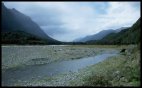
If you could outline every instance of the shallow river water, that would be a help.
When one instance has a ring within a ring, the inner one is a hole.
[[[12,84],[19,80],[29,80],[33,78],[38,78],[46,76],[52,76],[63,73],[70,72],[76,72],[80,69],[82,69],[88,66],[93,65],[106,59],[111,56],[113,56],[117,55],[117,52],[109,53],[110,52],[105,52],[103,53],[95,56],[89,57],[88,57],[77,59],[65,61],[59,61],[48,64],[40,65],[27,66],[22,68],[19,68],[9,69],[3,72],[2,73],[2,85],[6,86],[9,85],[14,85]]]

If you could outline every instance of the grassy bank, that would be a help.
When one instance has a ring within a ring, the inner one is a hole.
[[[108,59],[95,65],[89,67],[81,71],[81,74],[77,76],[79,80],[73,81],[71,81],[71,84],[74,86],[140,86],[140,51],[137,47],[132,49],[131,49],[126,52],[127,53],[122,53],[121,55],[117,56],[111,57]]]

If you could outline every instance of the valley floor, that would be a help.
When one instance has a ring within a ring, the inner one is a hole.
[[[6,69],[16,68],[20,68],[25,66],[47,64],[57,61],[69,60],[78,59],[82,57],[85,57],[94,56],[104,51],[108,51],[113,49],[119,51],[124,48],[128,51],[127,52],[121,53],[117,56],[114,56],[109,58],[104,61],[94,65],[89,66],[76,72],[71,72],[63,74],[58,74],[60,75],[41,77],[43,78],[37,79],[33,78],[33,79],[29,81],[30,80],[24,81],[20,80],[16,83],[12,85],[15,86],[139,86],[140,84],[140,50],[134,45],[124,46],[102,45],[77,45],[71,46],[73,45],[68,45],[66,46],[2,46],[2,69],[3,73]]]

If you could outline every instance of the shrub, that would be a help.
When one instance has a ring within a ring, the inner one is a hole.
[[[87,86],[111,86],[111,83],[110,83],[108,78],[104,76],[100,75],[94,75],[90,76],[84,79],[84,84],[82,85]]]

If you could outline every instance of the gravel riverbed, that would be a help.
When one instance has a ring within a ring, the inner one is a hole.
[[[81,47],[69,45],[65,46],[49,46],[46,45],[42,46],[2,46],[2,70],[3,72],[6,70],[13,68],[21,68],[26,66],[47,64],[58,61],[66,61],[70,60],[79,59],[85,57],[93,56],[103,53],[101,52],[106,52],[110,53],[114,52],[114,49],[110,48],[105,48],[87,47],[81,46],[83,47]],[[11,86],[69,86],[73,84],[73,80],[78,79],[79,82],[77,83],[82,83],[81,78],[78,78],[81,73],[75,72],[69,72],[67,73],[61,74],[53,76],[49,76],[32,78],[31,80],[23,81],[24,80],[19,80]],[[84,76],[91,74],[89,73],[84,73],[83,72]]]
[[[94,56],[95,55],[102,51],[102,49],[83,47],[79,47],[65,46],[2,46],[2,69],[6,69],[16,67],[23,65],[28,65],[43,64],[50,63],[56,61],[76,59],[78,59],[82,57]]]

